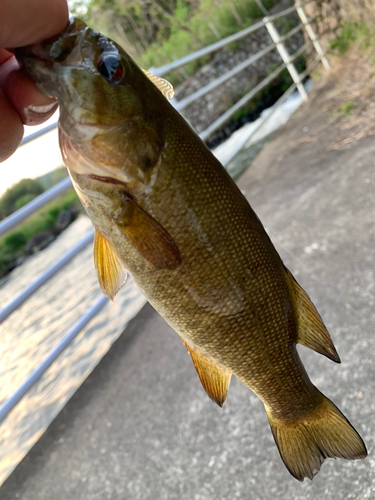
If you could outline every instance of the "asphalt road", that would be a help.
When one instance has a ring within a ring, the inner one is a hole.
[[[375,334],[375,228],[375,139],[372,135],[337,148],[331,146],[341,137],[342,129],[327,119],[327,112],[321,111],[337,90],[333,77],[313,91],[311,100],[301,108],[266,147],[240,180],[239,185],[260,217],[285,262],[316,304],[332,336],[342,361],[340,366],[304,348],[300,349],[308,372],[316,385],[342,409],[366,441],[370,456],[364,461],[327,460],[313,482],[299,483],[290,476],[279,458],[261,402],[239,381],[233,379],[225,408],[221,409],[209,400],[201,387],[190,358],[177,335],[150,306],[146,305],[0,490],[0,500],[97,500],[214,500],[250,499],[255,500],[369,499],[375,496]]]

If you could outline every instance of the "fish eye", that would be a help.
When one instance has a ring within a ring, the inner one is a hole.
[[[118,83],[124,78],[125,74],[125,68],[121,57],[115,53],[103,53],[98,61],[97,68],[99,72],[104,78],[113,83]]]

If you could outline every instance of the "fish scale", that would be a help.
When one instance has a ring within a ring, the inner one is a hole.
[[[59,135],[62,154],[77,193],[95,228],[94,260],[100,287],[112,300],[125,279],[127,269],[150,302],[182,338],[208,396],[221,406],[225,401],[233,373],[263,401],[273,435],[283,461],[292,475],[301,481],[306,477],[312,479],[326,457],[364,458],[367,452],[363,441],[340,410],[311,383],[297,352],[296,343],[303,344],[336,362],[340,360],[324,323],[307,295],[283,264],[258,218],[227,172],[190,127],[165,99],[173,94],[169,83],[141,70],[117,44],[73,18],[64,32],[52,40],[15,50],[21,67],[35,80],[40,90],[59,99],[60,108]]]

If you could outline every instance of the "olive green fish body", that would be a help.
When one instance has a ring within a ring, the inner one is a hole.
[[[296,350],[296,343],[301,343],[339,363],[339,358],[321,318],[307,295],[285,267],[256,215],[236,185],[219,162],[164,97],[169,91],[168,83],[140,70],[121,48],[102,35],[89,29],[80,20],[73,20],[60,38],[21,50],[17,55],[22,65],[37,82],[43,91],[59,98],[61,107],[60,146],[75,188],[96,230],[94,256],[100,287],[112,299],[125,279],[127,269],[150,302],[182,338],[191,356],[203,386],[211,398],[222,406],[228,390],[231,374],[235,375],[260,397],[264,403],[274,437],[285,465],[296,478],[313,477],[326,457],[365,458],[366,450],[362,440],[344,416],[310,381]]]
[[[137,194],[136,202],[166,229],[180,250],[182,263],[174,270],[159,269],[142,256],[126,238],[121,226],[116,226],[106,206],[98,219],[96,198],[91,199],[93,208],[88,208],[89,216],[116,249],[127,269],[148,299],[181,336],[214,361],[230,370],[247,385],[271,408],[280,413],[293,414],[311,405],[310,400],[316,401],[316,390],[309,380],[296,352],[297,333],[292,301],[289,293],[284,266],[257,217],[235,184],[222,166],[197,138],[195,134],[166,102],[159,102],[165,121],[164,147],[161,152],[163,161],[153,182],[152,190]],[[83,190],[96,192],[101,181],[89,179]],[[168,213],[165,209],[165,193],[168,193]],[[82,186],[84,179],[79,180],[72,174],[77,184]],[[107,228],[103,229],[103,217],[107,218]]]

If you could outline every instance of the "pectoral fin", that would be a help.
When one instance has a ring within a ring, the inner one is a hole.
[[[290,271],[285,268],[287,276],[289,287],[292,294],[297,320],[297,325],[298,333],[297,342],[327,357],[333,361],[339,363],[341,362],[338,354],[333,343],[329,333],[326,328],[321,317],[307,294],[295,280]]]
[[[173,239],[169,234],[156,220],[137,205],[131,197],[126,196],[124,203],[124,210],[122,214],[116,218],[116,222],[129,239],[131,243],[142,256],[159,269],[168,269],[173,270],[181,264],[181,258],[179,250]]]
[[[221,407],[224,405],[228,392],[231,376],[231,372],[224,370],[201,353],[196,349],[192,348],[184,339],[183,342],[192,358],[195,367],[203,387],[209,397]]]
[[[94,262],[100,287],[104,295],[113,300],[118,291],[125,282],[127,277],[127,271],[109,242],[95,229],[94,248]]]

